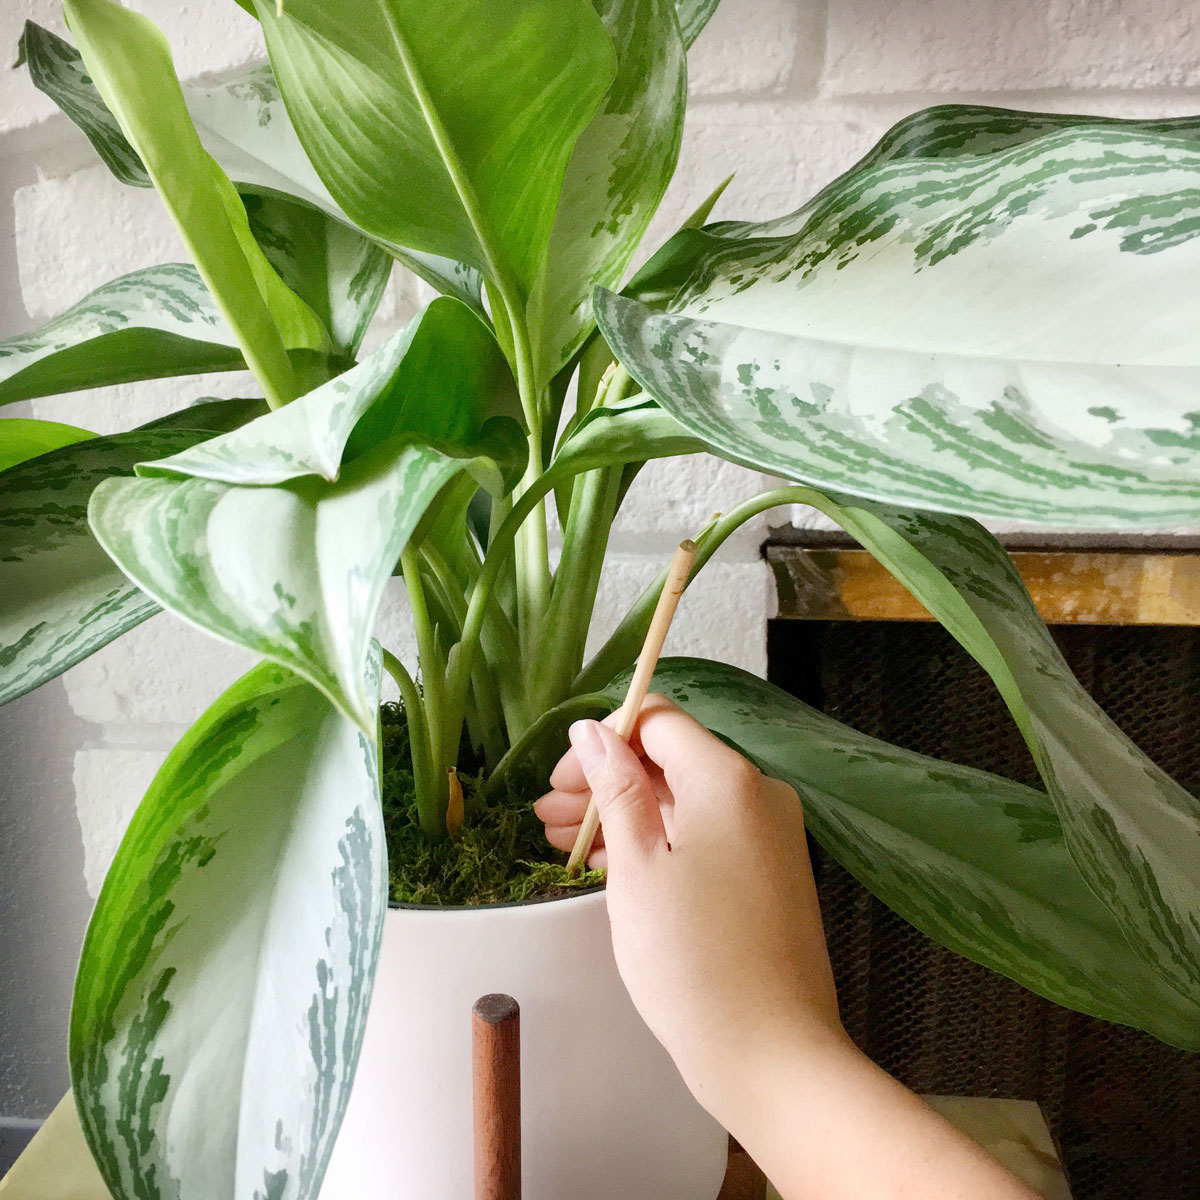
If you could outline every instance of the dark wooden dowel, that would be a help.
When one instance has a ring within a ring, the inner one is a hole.
[[[480,998],[473,1007],[472,1025],[473,1037],[475,1200],[521,1200],[520,1010],[516,1000],[505,994],[490,994]]]

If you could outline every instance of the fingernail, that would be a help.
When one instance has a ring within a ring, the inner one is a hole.
[[[584,774],[590,779],[593,774],[605,766],[607,754],[604,742],[597,730],[595,721],[581,720],[572,724],[569,730],[569,739],[575,751]]]

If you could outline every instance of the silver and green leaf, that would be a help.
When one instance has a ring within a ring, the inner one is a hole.
[[[71,391],[163,377],[245,369],[245,362],[237,341],[193,266],[180,263],[142,269],[107,283],[41,328],[0,341],[0,404]]]
[[[884,902],[935,940],[1067,1007],[1146,1030],[1175,1045],[1200,1050],[1200,993],[1180,994],[1150,969],[1107,907],[1099,901],[1076,867],[1054,805],[1044,793],[983,772],[921,756],[861,734],[810,708],[770,684],[726,664],[689,659],[668,659],[660,663],[653,684],[771,775],[793,784],[803,801],[806,823],[823,846]],[[624,677],[607,689],[614,707],[623,699]]]
[[[675,0],[678,22],[685,46],[690,48],[717,9],[720,0]]]
[[[216,701],[166,759],[130,824],[101,892],[84,941],[69,1029],[72,1079],[81,1124],[96,1163],[113,1196],[213,1200],[268,1196],[275,1200],[315,1200],[347,1101],[362,1039],[386,906],[386,863],[376,750],[372,742],[308,684],[276,665],[257,666]],[[362,684],[370,698],[378,695],[378,655],[373,657]]]
[[[590,302],[595,286],[617,287],[673,175],[679,151],[686,100],[686,53],[669,13],[671,0],[593,0],[616,50],[617,71],[600,107],[576,143],[568,165],[546,255],[528,301],[536,379],[545,384],[575,355],[595,326]]]
[[[483,485],[499,491],[521,473],[518,442],[504,433],[513,420],[490,412],[512,380],[492,335],[466,306],[444,297],[360,365],[285,407],[195,450],[140,466],[138,479],[112,479],[94,492],[88,514],[96,538],[121,569],[159,604],[208,632],[287,667],[318,687],[363,730],[374,729],[375,713],[360,680],[382,592],[417,523],[443,486],[467,470]]]
[[[674,416],[728,457],[815,484],[898,504],[1084,528],[1151,528],[1193,523],[1200,512],[1200,360],[1191,331],[1199,315],[1187,301],[1200,259],[1200,205],[1192,182],[1200,162],[1195,121],[1149,127],[1097,120],[1009,121],[989,134],[978,109],[909,126],[791,217],[759,225],[725,224],[692,235],[677,268],[678,291],[665,312],[610,294],[597,300],[601,327],[623,364]],[[1162,294],[1177,300],[1153,322],[1134,315],[1159,309]]]
[[[16,698],[54,677],[158,611],[158,605],[123,575],[94,539],[87,525],[87,507],[91,494],[102,481],[130,474],[137,463],[149,457],[175,453],[227,431],[264,411],[262,402],[234,400],[203,403],[128,433],[84,439],[40,455],[0,472],[0,704]]]
[[[249,366],[273,405],[285,403],[303,391],[287,351],[328,351],[329,336],[312,310],[282,281],[253,238],[243,205],[228,177],[203,147],[189,114],[165,38],[150,20],[109,0],[64,0],[64,10],[92,81],[151,178]]]

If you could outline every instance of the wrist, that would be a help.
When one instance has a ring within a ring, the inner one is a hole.
[[[794,1093],[797,1080],[805,1080],[817,1096],[866,1061],[861,1051],[854,1045],[838,1019],[806,1012],[777,1020],[763,1019],[743,1029],[737,1037],[723,1040],[705,1062],[684,1073],[686,1082],[702,1105],[740,1142],[748,1143],[755,1128],[774,1119],[780,1096]]]

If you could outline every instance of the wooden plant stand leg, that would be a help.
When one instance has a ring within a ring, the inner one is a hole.
[[[520,1010],[516,1000],[505,994],[489,994],[480,998],[472,1008],[475,1200],[521,1200]]]
[[[767,1183],[766,1179],[755,1163],[736,1141],[731,1138],[728,1171],[718,1200],[765,1200]]]

